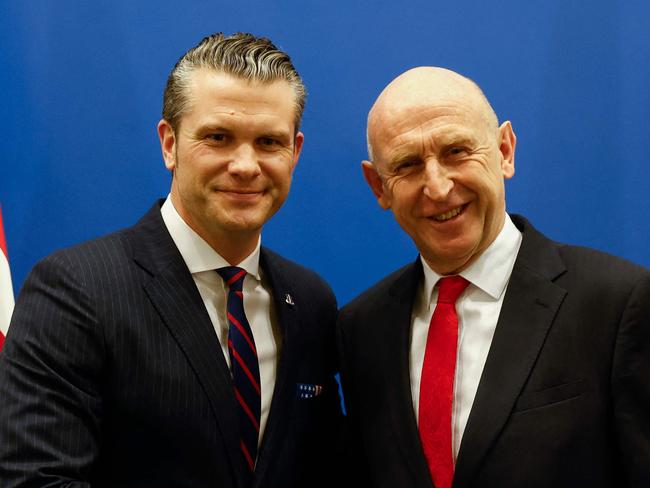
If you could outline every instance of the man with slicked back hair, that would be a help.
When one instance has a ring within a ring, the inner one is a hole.
[[[262,227],[285,202],[304,139],[300,126],[306,90],[288,55],[267,39],[243,33],[226,36],[220,33],[207,37],[181,57],[169,76],[163,99],[163,115],[157,127],[164,161],[172,176],[171,189],[134,227],[52,254],[33,268],[17,301],[9,333],[0,360],[0,487],[133,487],[292,488],[336,486],[335,453],[341,415],[336,379],[335,326],[337,307],[332,290],[317,274],[261,246]]]

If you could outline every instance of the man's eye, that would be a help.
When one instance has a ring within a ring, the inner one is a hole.
[[[263,137],[259,139],[260,144],[266,146],[271,146],[277,143],[278,142],[274,139],[269,137]]]
[[[207,137],[211,140],[218,142],[222,142],[224,141],[226,137],[225,134],[211,134]]]
[[[455,147],[451,147],[448,152],[450,155],[455,156],[463,154],[467,152],[467,151],[465,147],[457,146]]]
[[[408,171],[414,168],[418,164],[417,161],[416,161],[410,160],[412,161],[405,161],[400,163],[396,165],[395,169],[397,172],[401,172]]]

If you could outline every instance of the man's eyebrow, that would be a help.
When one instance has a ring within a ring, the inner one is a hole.
[[[467,135],[461,135],[461,136],[449,138],[448,140],[443,141],[443,146],[445,146],[463,144],[467,145],[468,144],[473,144],[474,140],[475,139]]]
[[[235,129],[220,121],[214,121],[207,120],[196,128],[196,132],[202,134],[217,132],[231,134]],[[264,137],[273,138],[281,140],[291,140],[293,136],[292,132],[290,131],[279,130],[274,128],[270,128],[267,130],[263,127],[256,131],[258,133],[258,137]]]
[[[209,132],[231,132],[231,129],[228,128],[220,122],[216,121],[206,121],[197,127],[197,131],[202,133]]]
[[[269,131],[261,130],[260,133],[260,137],[266,137],[280,139],[291,138],[292,135],[290,131],[286,131],[270,130]]]
[[[434,142],[436,143],[436,146],[443,148],[455,145],[471,145],[476,143],[476,137],[471,134],[464,132],[459,131],[443,135],[439,135]]]

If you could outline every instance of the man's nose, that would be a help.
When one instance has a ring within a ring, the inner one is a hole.
[[[430,199],[436,201],[444,201],[449,195],[454,186],[454,182],[450,174],[449,169],[434,159],[428,159],[425,164],[425,169],[423,175],[424,180],[423,189],[424,194]]]
[[[232,160],[229,165],[228,170],[232,174],[242,178],[249,178],[257,176],[261,173],[259,162],[259,155],[252,144],[242,143],[236,149],[233,154]]]

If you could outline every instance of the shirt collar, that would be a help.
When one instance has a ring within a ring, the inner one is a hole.
[[[187,224],[178,213],[171,200],[171,196],[169,194],[161,208],[161,216],[173,240],[189,270],[191,274],[207,271],[213,271],[220,268],[230,266],[230,264]],[[259,266],[261,242],[261,236],[254,251],[241,262],[237,266],[246,270],[248,274],[259,280],[261,279]]]
[[[515,226],[506,212],[503,228],[487,249],[469,266],[459,274],[469,282],[489,295],[495,300],[500,298],[504,291],[509,280],[522,240],[521,232]],[[434,287],[442,275],[431,269],[424,259],[420,256],[423,267],[424,277],[424,297],[427,308],[431,305]]]

